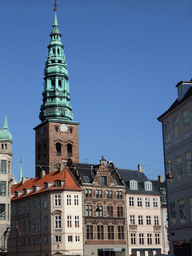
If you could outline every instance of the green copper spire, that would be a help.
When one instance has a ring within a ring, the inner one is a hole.
[[[22,170],[22,157],[20,160],[20,167],[19,180],[21,182],[23,177]]]
[[[0,141],[6,141],[7,140],[12,141],[12,136],[10,132],[9,131],[7,119],[7,115],[5,115],[4,125],[3,129],[0,133]]]
[[[63,50],[64,46],[62,44],[61,39],[61,35],[58,26],[56,10],[56,2],[55,5],[55,13],[54,20],[53,29],[50,36],[52,38],[48,47],[48,55],[47,60],[45,64],[44,75],[45,75],[44,79],[43,102],[41,106],[40,119],[42,122],[47,121],[56,121],[67,122],[72,123],[73,117],[72,111],[72,107],[70,104],[70,97],[68,77],[67,64],[65,60],[65,56]]]

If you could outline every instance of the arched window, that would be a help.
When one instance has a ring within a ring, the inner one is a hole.
[[[58,80],[58,87],[61,88],[61,84],[62,86],[61,81],[61,80]]]
[[[57,156],[61,156],[61,144],[60,143],[56,143],[56,154]]]
[[[58,127],[55,127],[55,131],[58,132]]]
[[[68,143],[70,144],[67,144],[67,149],[68,157],[71,157],[72,155],[72,144]]]

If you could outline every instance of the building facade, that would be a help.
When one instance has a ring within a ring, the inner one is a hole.
[[[167,111],[157,119],[162,123],[165,170],[167,184],[169,227],[169,234],[170,250],[171,256],[185,255],[187,256],[192,254],[192,195],[192,137],[192,81],[181,81],[176,85],[177,89],[177,99]]]
[[[99,165],[81,164],[76,164],[70,168],[81,186],[83,193],[83,206],[84,236],[84,256],[92,255],[99,256],[124,256],[128,254],[127,245],[127,232],[126,211],[125,184],[112,163],[106,164],[106,160],[102,157]]]
[[[45,175],[45,170],[43,170],[40,177],[31,179],[29,178],[23,178],[22,182],[12,186],[12,207],[11,222],[12,220],[11,230],[9,238],[9,256],[26,255],[30,256],[35,255],[41,256],[62,255],[83,255],[83,232],[82,209],[82,193],[80,188],[72,176],[72,175],[66,166],[61,172],[57,171]]]
[[[7,251],[7,240],[9,235],[10,227],[10,220],[11,200],[10,202],[11,197],[10,194],[11,184],[13,180],[13,176],[11,173],[11,161],[12,155],[11,150],[12,140],[12,136],[10,132],[9,131],[7,121],[7,116],[5,116],[5,120],[3,129],[0,133],[0,169],[0,222],[0,255],[6,255]]]
[[[128,255],[137,256],[150,256],[157,255],[163,253],[163,235],[162,228],[161,209],[160,194],[153,185],[153,183],[147,179],[143,172],[143,169],[141,165],[139,165],[138,171],[129,170],[125,170],[119,169],[118,172],[124,179],[126,186],[126,196],[127,218],[128,240],[128,244],[129,250]]]

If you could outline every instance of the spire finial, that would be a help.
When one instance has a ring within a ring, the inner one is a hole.
[[[6,114],[5,116],[4,125],[3,129],[7,129],[8,130],[7,116]]]
[[[21,182],[23,177],[22,170],[22,156],[20,156],[20,167],[19,180]]]
[[[57,9],[57,1],[55,0],[54,6],[54,10],[56,13]]]

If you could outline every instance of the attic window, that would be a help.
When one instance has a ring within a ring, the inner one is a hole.
[[[152,191],[152,183],[150,181],[146,181],[145,184],[145,190],[148,191]]]
[[[48,183],[46,181],[44,184],[45,189],[48,189]]]
[[[33,186],[33,192],[36,192],[36,186]]]
[[[90,180],[88,176],[84,176],[84,179],[87,184],[88,182],[89,184]]]
[[[27,195],[27,189],[24,189],[24,195]]]
[[[56,180],[55,183],[55,187],[61,187],[61,181],[60,180]]]
[[[18,197],[18,192],[16,190],[15,195],[15,197]]]
[[[135,180],[130,180],[130,189],[133,190],[138,190],[138,182]]]

